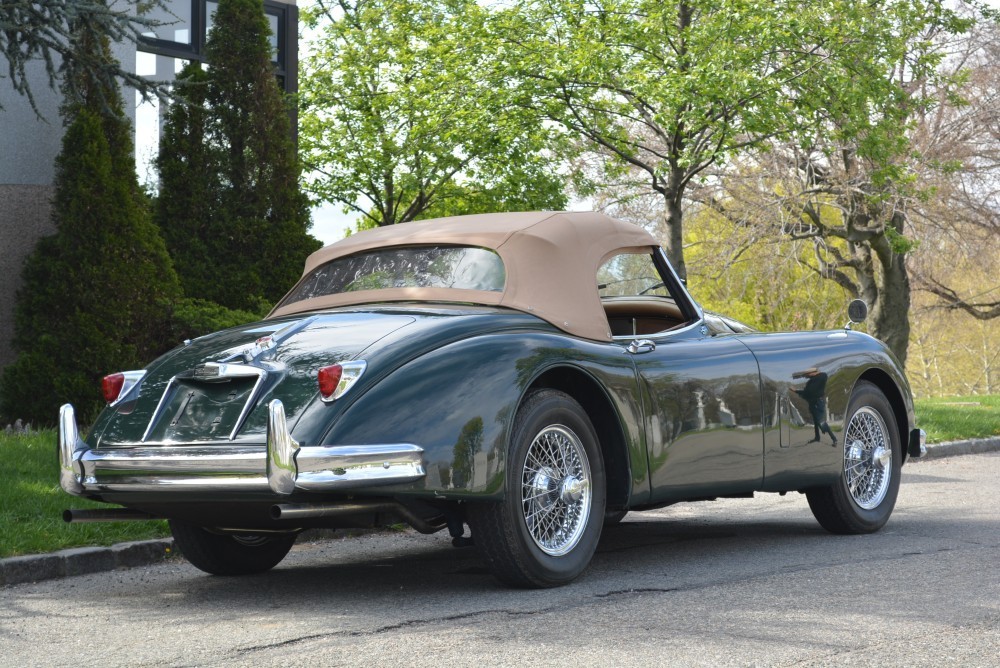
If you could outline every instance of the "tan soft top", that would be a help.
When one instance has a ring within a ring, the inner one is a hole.
[[[503,292],[433,287],[410,287],[357,291],[320,296],[275,308],[269,318],[337,306],[404,301],[459,302],[502,306],[534,314],[567,332],[587,339],[609,341],[611,336],[596,286],[598,268],[608,259],[621,252],[648,252],[656,243],[652,236],[640,227],[594,212],[528,212],[470,215],[401,224],[360,232],[315,252],[306,259],[304,275],[335,259],[381,248],[402,246],[461,245],[484,247],[495,251],[505,264],[506,280]]]

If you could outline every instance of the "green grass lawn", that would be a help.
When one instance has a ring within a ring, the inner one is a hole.
[[[70,547],[102,545],[167,536],[169,532],[165,521],[65,524],[62,519],[62,511],[67,508],[88,508],[111,507],[65,494],[58,485],[58,469],[55,431],[44,431],[25,436],[6,435],[0,432],[0,456],[6,464],[0,468],[0,557],[47,552]],[[1000,435],[1000,395],[925,399],[916,401],[916,412],[919,426],[927,431],[929,443]]]
[[[27,436],[0,434],[0,456],[5,465],[0,468],[0,558],[18,555],[47,552],[70,547],[102,545],[167,536],[169,532],[165,521],[68,524],[61,519],[65,508],[107,508],[112,506],[89,501],[65,493],[58,484],[58,469],[55,431],[42,431]]]
[[[918,426],[927,432],[928,442],[932,443],[973,438],[984,438],[992,436],[1000,436],[1000,395],[970,396],[922,399],[914,402]]]

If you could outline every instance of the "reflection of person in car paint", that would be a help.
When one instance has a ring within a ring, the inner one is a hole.
[[[837,439],[826,420],[826,406],[825,391],[828,375],[821,372],[815,367],[804,371],[793,374],[793,378],[809,378],[804,387],[804,389],[794,391],[807,402],[813,421],[816,436],[809,443],[820,442],[821,432],[827,434],[831,437],[833,446],[837,446]]]

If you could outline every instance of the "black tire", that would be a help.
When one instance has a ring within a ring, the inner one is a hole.
[[[597,547],[604,521],[606,492],[604,465],[596,433],[586,414],[576,401],[561,391],[547,389],[531,392],[517,412],[508,451],[505,500],[499,502],[470,504],[468,510],[476,546],[494,574],[502,583],[517,587],[552,587],[570,583],[587,568]],[[546,466],[545,453],[556,449],[564,455],[557,467]],[[529,452],[543,455],[542,459],[527,460]]]
[[[605,528],[615,526],[621,523],[629,511],[620,509],[616,510],[606,510],[603,524]]]
[[[831,486],[806,491],[809,506],[821,526],[829,532],[837,534],[862,534],[877,531],[887,522],[893,510],[898,494],[902,462],[902,444],[893,411],[883,392],[870,382],[860,381],[855,388],[848,405],[846,424],[840,445],[843,456],[840,479]],[[882,465],[875,456],[880,448],[891,451],[891,458]]]
[[[211,574],[225,576],[254,574],[266,571],[277,565],[288,553],[295,541],[297,534],[221,534],[196,526],[170,519],[169,524],[176,546],[190,563],[199,569]]]

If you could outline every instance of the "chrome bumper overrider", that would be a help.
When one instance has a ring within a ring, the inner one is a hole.
[[[411,482],[424,477],[423,449],[413,444],[322,446],[301,446],[289,435],[282,401],[273,399],[268,406],[267,445],[180,446],[91,448],[80,438],[72,405],[66,404],[60,408],[59,431],[60,483],[65,492],[78,495],[100,492],[261,492],[287,495],[295,491],[335,491],[363,487]]]

